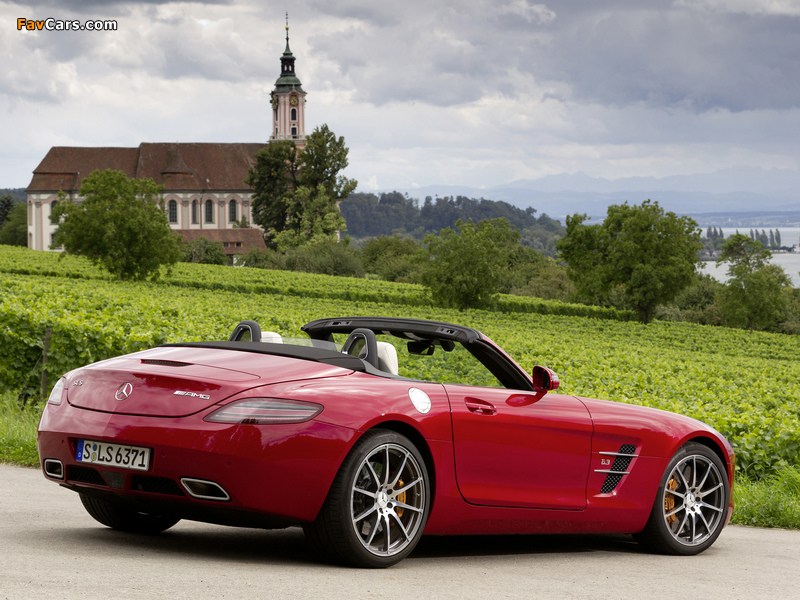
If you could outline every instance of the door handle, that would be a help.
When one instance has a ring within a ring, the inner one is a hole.
[[[468,410],[473,413],[477,414],[490,416],[496,414],[497,410],[493,405],[482,400],[471,398],[466,398],[465,403]]]

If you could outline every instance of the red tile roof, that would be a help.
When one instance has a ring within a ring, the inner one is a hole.
[[[95,170],[115,169],[124,172],[128,177],[149,178],[164,186],[165,191],[252,191],[244,182],[256,152],[266,144],[258,143],[143,143],[137,148],[52,147],[35,171],[27,192],[48,191],[77,191],[85,177]]]
[[[124,172],[129,177],[134,177],[138,148],[120,148],[116,147],[94,148],[52,147],[34,172],[33,178],[26,191],[68,191],[79,188],[83,178],[94,170],[110,168]]]
[[[256,228],[234,228],[232,229],[177,229],[172,231],[182,236],[183,243],[188,243],[204,237],[210,241],[223,243],[225,255],[243,254],[255,248],[266,250],[266,246],[260,230]],[[241,246],[236,247],[236,243],[241,243]]]

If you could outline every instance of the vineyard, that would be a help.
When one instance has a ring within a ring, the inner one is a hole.
[[[419,285],[283,271],[256,269],[236,269],[233,276],[229,267],[180,263],[161,281],[172,286],[211,290],[220,290],[243,293],[275,294],[308,298],[340,299],[350,301],[367,301],[408,306],[428,306],[430,302],[423,287]],[[109,275],[82,258],[56,255],[45,252],[33,252],[18,247],[3,246],[0,250],[0,274],[40,275],[76,279],[90,279],[109,280]],[[559,301],[501,294],[496,307],[498,311],[583,316],[625,321],[634,319],[635,315],[630,311],[622,311],[610,308],[563,303]]]
[[[659,321],[646,326],[629,320],[625,313],[525,298],[503,297],[495,311],[456,311],[430,307],[423,289],[411,285],[265,270],[181,264],[158,283],[125,283],[111,280],[82,259],[0,246],[0,391],[38,390],[46,327],[52,331],[46,368],[51,386],[63,372],[100,359],[173,341],[224,339],[242,318],[259,321],[264,329],[298,338],[302,324],[324,316],[376,315],[433,319],[476,327],[500,344],[527,370],[539,363],[557,370],[563,383],[559,392],[640,404],[687,414],[711,424],[730,439],[737,450],[737,469],[751,477],[761,477],[800,460],[800,337]]]

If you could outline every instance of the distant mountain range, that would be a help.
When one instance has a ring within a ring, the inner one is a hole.
[[[753,218],[768,216],[780,224],[800,221],[800,171],[787,169],[767,170],[749,167],[737,167],[706,174],[672,176],[663,178],[645,177],[634,177],[611,180],[592,177],[583,173],[553,175],[534,180],[517,180],[505,185],[488,188],[436,185],[412,189],[396,190],[422,200],[427,196],[463,196],[505,201],[521,208],[533,207],[539,212],[561,220],[568,214],[583,213],[596,217],[604,216],[608,205],[624,203],[638,204],[647,199],[656,201],[667,210],[694,216],[699,221],[715,222],[719,216],[745,213]]]

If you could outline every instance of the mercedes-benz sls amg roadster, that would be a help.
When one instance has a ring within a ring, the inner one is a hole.
[[[487,336],[472,328],[438,322],[398,318],[354,317],[315,320],[302,328],[308,339],[284,339],[251,321],[241,321],[227,341],[175,343],[98,362],[66,373],[52,390],[39,425],[38,448],[44,477],[78,493],[87,513],[105,526],[124,531],[157,533],[184,519],[229,525],[268,528],[302,526],[311,543],[324,558],[362,567],[388,567],[408,556],[423,535],[480,534],[599,533],[632,534],[645,547],[662,553],[694,555],[712,546],[731,516],[734,453],[726,439],[712,428],[691,418],[644,407],[553,393],[560,384],[553,370],[536,365],[529,374]]]

